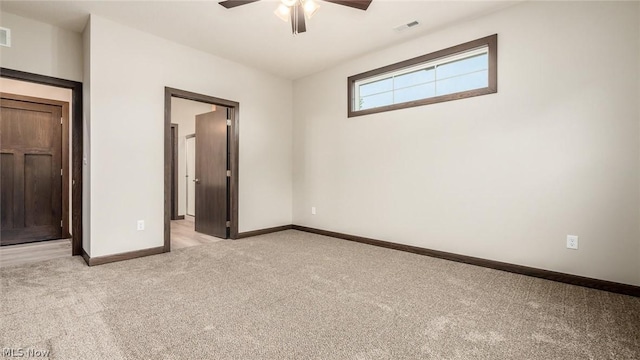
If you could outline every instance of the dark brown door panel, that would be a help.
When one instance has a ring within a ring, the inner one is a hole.
[[[0,145],[1,153],[0,169],[1,223],[0,244],[5,245],[60,238],[62,237],[62,130],[61,125],[62,107],[7,99],[2,99],[0,113]]]
[[[195,231],[221,238],[227,238],[227,108],[218,106],[215,111],[196,116],[196,134],[195,175],[196,179],[195,202]]]

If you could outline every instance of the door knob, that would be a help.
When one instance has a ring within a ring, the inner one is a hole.
[[[197,184],[201,183],[200,182],[200,180],[196,178],[197,179],[192,180]]]

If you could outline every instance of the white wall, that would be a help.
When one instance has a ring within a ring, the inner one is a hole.
[[[83,227],[83,235],[82,242],[83,249],[87,254],[91,255],[91,173],[90,168],[91,148],[90,144],[92,103],[91,105],[91,53],[92,49],[91,42],[91,19],[90,17],[82,35],[83,49],[83,167],[82,171],[83,181],[83,202],[83,211],[82,215]]]
[[[195,134],[195,116],[201,114],[212,111],[212,106],[213,105],[179,98],[172,98],[171,117],[172,123],[178,124],[178,215],[185,215],[187,202],[186,191],[186,146],[185,135]]]
[[[12,93],[18,95],[29,96],[39,98],[67,102],[69,105],[68,113],[69,125],[69,132],[68,136],[69,142],[69,152],[68,156],[69,172],[68,176],[69,182],[68,201],[69,223],[68,227],[70,232],[72,232],[72,191],[71,187],[72,181],[72,145],[71,141],[72,137],[72,90],[28,82],[4,78],[0,78],[0,92]]]
[[[92,16],[90,33],[91,109],[90,116],[91,240],[90,256],[95,257],[154,247],[163,246],[163,193],[164,86],[171,87],[240,102],[239,185],[239,232],[292,223],[292,183],[292,82],[138,31],[97,16]],[[146,231],[136,231],[136,220],[146,220]]]
[[[640,37],[638,3],[550,2],[527,2],[348,62],[334,68],[294,82],[294,223],[306,226],[618,282],[640,285],[640,220],[639,166],[640,131],[639,88]],[[498,93],[479,97],[347,119],[346,77],[495,33],[498,37]],[[580,235],[578,251],[565,249],[566,234]],[[317,215],[310,215],[310,206],[317,206]]]
[[[82,39],[80,34],[37,21],[5,12],[0,12],[0,26],[11,29],[12,47],[0,47],[0,65],[6,68],[77,81],[82,81],[83,69],[83,62],[82,58],[83,52]]]

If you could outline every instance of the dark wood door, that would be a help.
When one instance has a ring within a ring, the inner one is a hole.
[[[227,109],[219,106],[215,111],[196,116],[196,130],[195,175],[195,231],[221,238],[227,238],[227,205],[228,201],[227,190]]]
[[[178,192],[179,194],[178,185],[179,185],[178,176],[179,159],[178,152],[178,124],[171,124],[170,127],[171,155],[171,220],[176,220],[180,219],[178,212]]]
[[[0,245],[6,245],[62,238],[62,128],[61,123],[62,107],[14,100],[2,98],[0,110],[0,200]]]

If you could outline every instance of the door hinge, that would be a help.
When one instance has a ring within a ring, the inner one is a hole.
[[[61,229],[63,226],[63,220],[61,220],[60,225]]]
[[[227,120],[227,126],[231,126],[231,120]]]
[[[226,221],[226,226],[228,229],[231,225],[230,221]]]
[[[61,169],[60,174],[60,176],[63,176],[63,169]]]
[[[231,177],[231,170],[227,170],[226,172],[226,176],[229,177]]]
[[[61,126],[63,123],[63,119],[61,116],[60,122]]]

